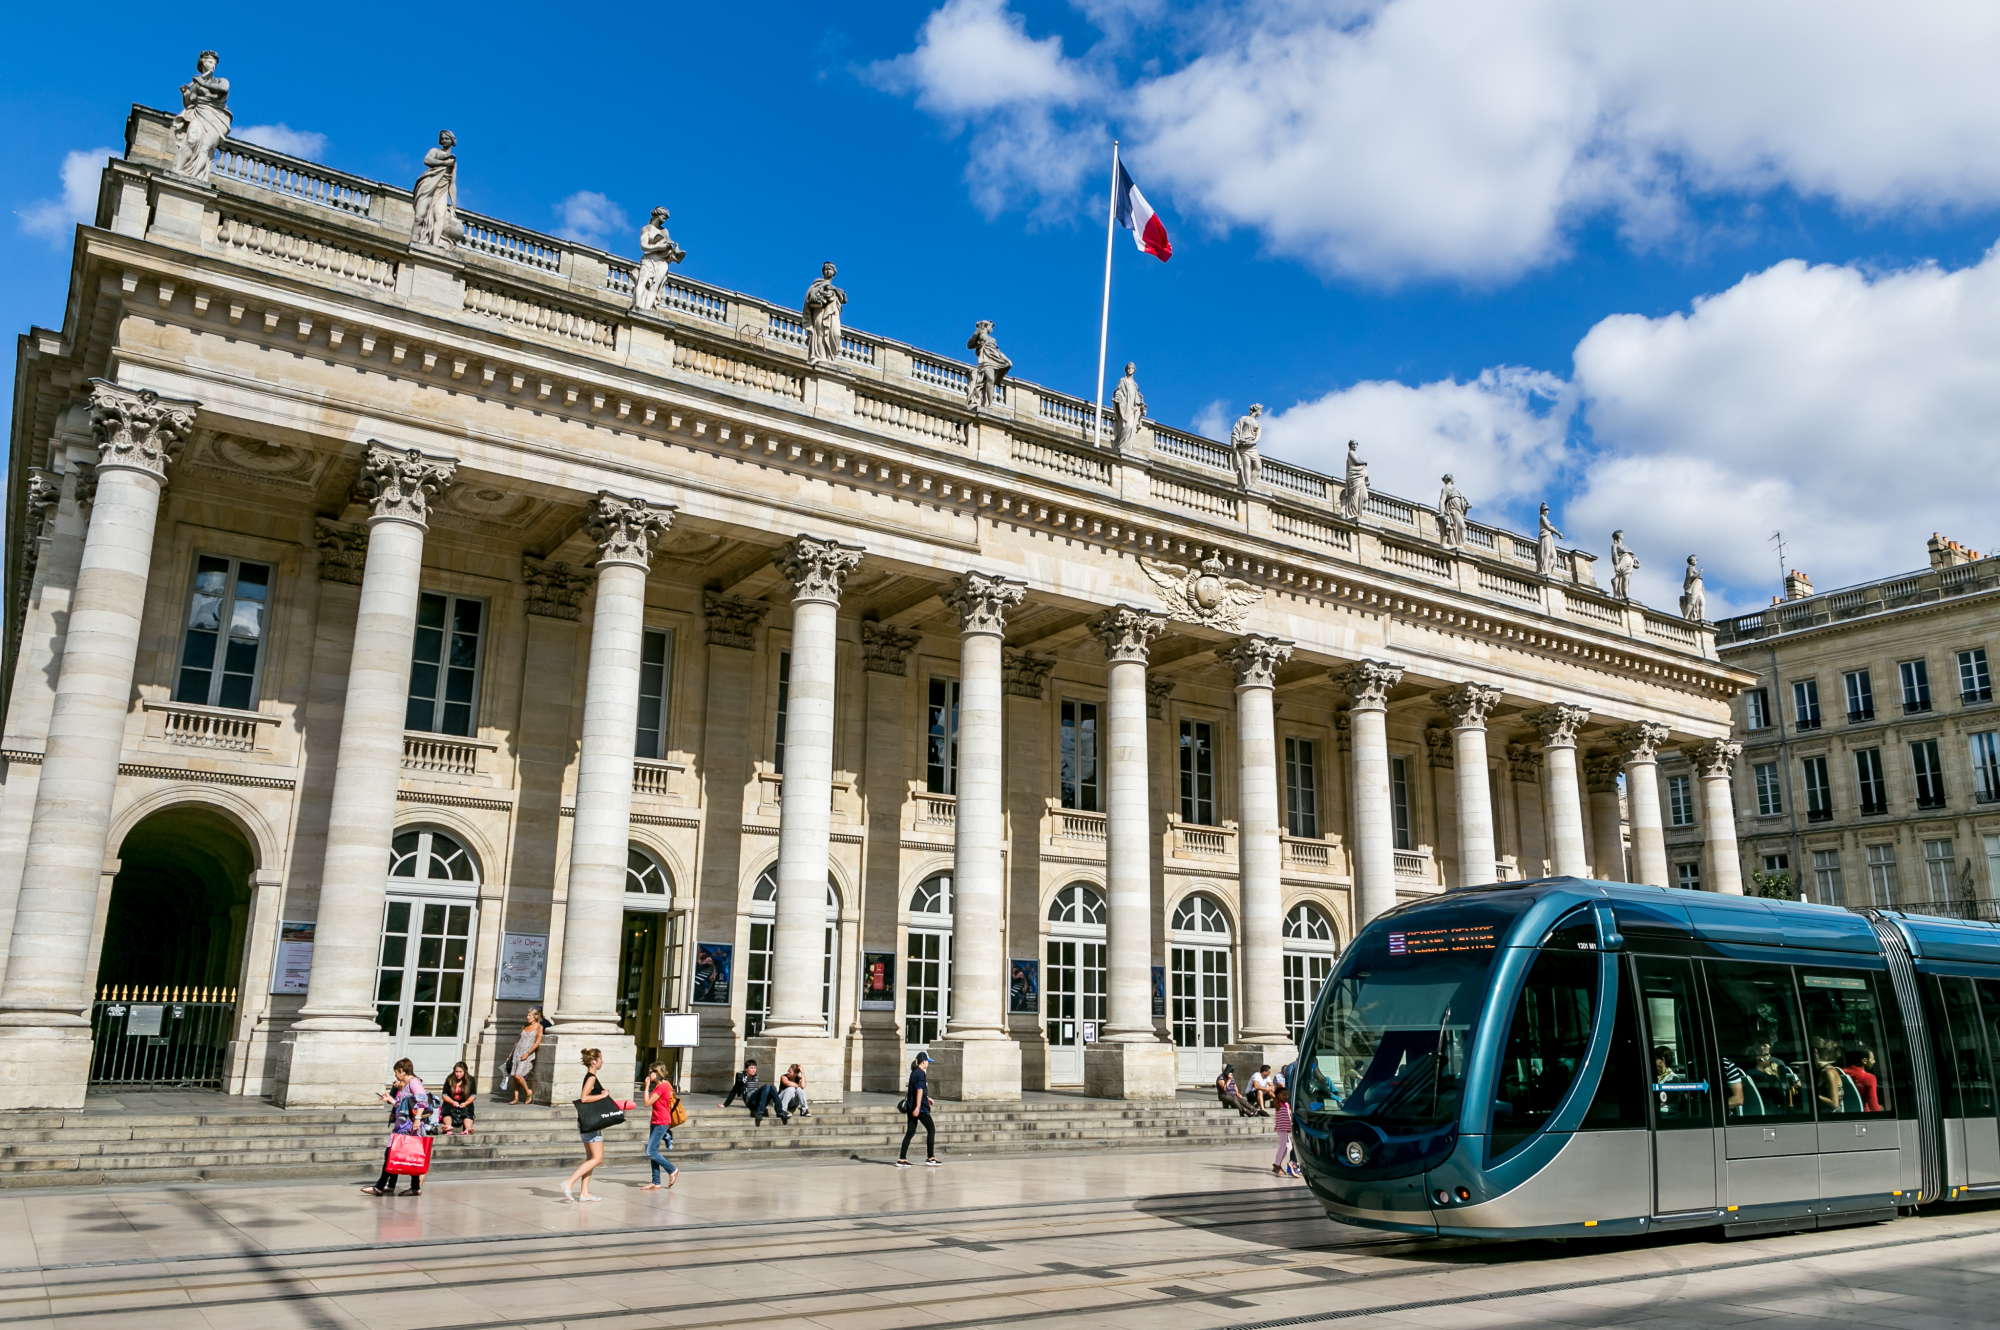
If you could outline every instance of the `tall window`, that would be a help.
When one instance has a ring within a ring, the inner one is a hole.
[[[1309,903],[1300,903],[1285,915],[1283,956],[1285,1020],[1289,1034],[1294,1043],[1300,1042],[1314,1003],[1337,960],[1337,940],[1332,925],[1322,910]]]
[[[950,1015],[950,968],[952,957],[952,880],[950,874],[936,874],[919,884],[910,897],[910,925],[906,935],[905,978],[905,1044],[926,1045],[941,1036]]]
[[[1779,769],[1775,763],[1755,764],[1753,771],[1759,816],[1775,816],[1783,813],[1783,802]]]
[[[1800,730],[1815,730],[1821,728],[1821,713],[1816,680],[1795,681],[1792,686],[1796,727]]]
[[[1684,862],[1676,865],[1676,882],[1679,887],[1691,890],[1700,890],[1700,864],[1692,862]]]
[[[1870,673],[1867,669],[1844,673],[1843,677],[1846,696],[1847,718],[1850,723],[1871,720],[1875,716]]]
[[[1947,802],[1937,740],[1924,740],[1910,744],[1918,808],[1933,809],[1945,807]]]
[[[1746,728],[1752,730],[1761,730],[1771,727],[1769,696],[1767,690],[1759,688],[1745,691]]]
[[[1985,648],[1974,648],[1957,653],[1960,684],[1961,702],[1991,701],[1992,691]]]
[[[1844,891],[1840,861],[1840,852],[1836,849],[1812,851],[1812,857],[1815,893],[1814,898],[1818,904],[1837,906],[1844,905]]]
[[[1686,775],[1672,775],[1666,779],[1670,825],[1676,827],[1692,826],[1696,822],[1692,793],[1691,777]]]
[[[956,769],[959,735],[960,686],[956,680],[934,677],[929,680],[926,728],[926,788],[930,793],[956,794]]]
[[[1100,746],[1100,712],[1098,703],[1063,698],[1061,705],[1061,803],[1064,808],[1090,812],[1102,811],[1099,756]]]
[[[664,759],[666,738],[665,723],[671,634],[664,630],[645,630],[642,640],[638,719],[634,754],[640,758]]]
[[[1180,722],[1180,748],[1181,818],[1183,822],[1204,825],[1216,825],[1214,794],[1214,756],[1212,727],[1209,722],[1184,719]]]
[[[1413,850],[1414,846],[1411,789],[1408,777],[1408,759],[1394,755],[1390,759],[1390,790],[1394,849]]]
[[[214,556],[199,556],[191,594],[173,701],[246,710],[255,708],[272,568],[268,565]]]
[[[476,696],[483,624],[483,600],[439,593],[420,594],[406,720],[407,730],[469,736],[475,733]]]
[[[1857,778],[1860,800],[1860,811],[1864,814],[1881,814],[1887,811],[1886,789],[1879,749],[1870,748],[1856,751],[1855,755]]]
[[[1916,714],[1930,711],[1932,707],[1926,662],[1921,659],[1899,662],[1903,710],[1905,714]]]
[[[789,669],[791,653],[787,650],[779,653],[777,691],[774,730],[773,768],[778,775],[784,773],[784,759],[789,697]]]
[[[1924,868],[1929,901],[1939,903],[1950,901],[1952,894],[1953,840],[1947,839],[1926,839],[1923,843]]]
[[[1976,798],[1979,803],[2000,802],[2000,733],[1986,731],[1971,734],[1968,738],[1972,768],[1975,776]]]
[[[1826,758],[1821,755],[1802,759],[1801,766],[1806,798],[1808,821],[1830,821],[1833,813]]]
[[[1311,839],[1318,839],[1316,754],[1314,741],[1288,736],[1285,741],[1285,764],[1288,830],[1291,836]]]
[[[1895,903],[1898,890],[1897,871],[1893,844],[1866,845],[1865,851],[1872,903],[1878,906],[1889,906]]]

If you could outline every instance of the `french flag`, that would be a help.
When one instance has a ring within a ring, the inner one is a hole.
[[[1115,187],[1117,223],[1133,233],[1136,246],[1144,252],[1151,253],[1163,262],[1172,258],[1172,246],[1167,231],[1155,212],[1119,161]]]

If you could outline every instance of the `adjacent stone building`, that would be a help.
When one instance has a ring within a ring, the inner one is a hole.
[[[462,1056],[491,1085],[532,1006],[554,1022],[536,1077],[541,1098],[570,1098],[585,1045],[619,1070],[659,1056],[712,1085],[744,1056],[805,1065],[817,1096],[897,1085],[912,1048],[929,1048],[943,1096],[1003,1098],[1042,1084],[1151,1097],[1236,1060],[1282,1062],[1331,959],[1359,925],[1404,898],[1452,884],[1556,872],[1667,880],[1653,765],[1661,748],[1710,746],[1711,852],[1731,864],[1729,701],[1749,676],[1716,658],[1710,626],[1601,593],[1586,555],[1374,492],[1347,515],[1343,482],[1147,421],[1123,450],[1099,442],[1088,402],[1017,377],[982,323],[971,364],[843,325],[827,268],[812,317],[683,277],[659,211],[634,261],[456,209],[454,142],[442,135],[415,193],[226,139],[191,157],[172,116],[138,107],[77,248],[63,320],[20,339],[8,487],[5,785],[0,795],[0,1104],[75,1105],[90,1081],[186,1080],[293,1104],[368,1102],[399,1055],[433,1074]],[[1633,793],[1630,868],[1619,823],[1619,773]]]
[[[1883,906],[1993,918],[1996,886],[2000,886],[2000,705],[1994,702],[1989,651],[2000,647],[2000,560],[1932,535],[1927,568],[1820,594],[1802,572],[1787,576],[1785,598],[1763,611],[1720,622],[1717,640],[1722,658],[1758,678],[1735,704],[1737,737],[1744,751],[1736,776],[1735,812],[1745,880],[1763,873],[1768,887],[1833,905]],[[1677,804],[1676,770],[1661,768],[1669,785],[1670,852],[1681,883],[1693,886],[1705,871],[1698,812]]]

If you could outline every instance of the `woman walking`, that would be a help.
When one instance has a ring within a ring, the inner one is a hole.
[[[603,1131],[580,1131],[581,1141],[585,1149],[586,1158],[564,1183],[562,1189],[566,1200],[590,1202],[602,1199],[588,1194],[589,1177],[604,1160]],[[610,1099],[609,1092],[604,1089],[598,1074],[603,1066],[599,1049],[583,1049],[580,1056],[585,1069],[579,1097],[580,1102],[589,1103]],[[574,1195],[571,1190],[579,1184],[580,1188]]]
[[[1291,1158],[1293,1124],[1288,1091],[1281,1088],[1274,1092],[1276,1106],[1273,1116],[1277,1147],[1272,1168],[1273,1175],[1293,1177],[1299,1176]]]
[[[941,1167],[941,1161],[935,1156],[935,1128],[927,1086],[927,1070],[930,1060],[926,1054],[919,1053],[912,1062],[905,1103],[908,1113],[908,1121],[896,1167],[906,1168],[911,1166],[907,1157],[911,1141],[920,1123],[926,1135],[927,1167]]]
[[[406,1058],[393,1065],[393,1084],[379,1095],[381,1101],[390,1106],[390,1134],[381,1175],[376,1184],[361,1189],[362,1194],[382,1197],[394,1195],[396,1175],[389,1171],[390,1154],[399,1137],[423,1137],[425,1128],[425,1111],[428,1106],[428,1096],[421,1081],[416,1077],[412,1062]],[[421,1175],[410,1174],[409,1196],[420,1195]]]
[[[671,1189],[677,1178],[678,1167],[664,1155],[672,1146],[672,1117],[677,1098],[663,1063],[655,1062],[649,1067],[644,1087],[644,1103],[651,1108],[651,1124],[646,1153],[651,1169],[651,1183],[641,1185],[641,1190],[660,1190],[663,1170],[666,1176],[666,1186]]]
[[[449,1123],[441,1134],[449,1136],[456,1131],[468,1135],[474,1134],[473,1118],[475,1109],[476,1091],[466,1063],[460,1060],[447,1077],[442,1088],[443,1116]]]
[[[532,1102],[533,1090],[532,1080],[538,1051],[542,1043],[545,1031],[543,1016],[540,1008],[531,1008],[527,1014],[523,1030],[506,1064],[505,1070],[511,1103]]]

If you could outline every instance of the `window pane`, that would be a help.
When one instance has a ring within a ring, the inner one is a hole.
[[[1807,1025],[1812,1039],[1813,1088],[1821,1119],[1890,1116],[1894,1105],[1877,993],[1878,976],[1862,973],[1801,971],[1800,976]]]
[[[1926,976],[1919,981],[1934,985],[1944,1023],[1943,1037],[1948,1052],[1940,1069],[1945,1095],[1944,1117],[1992,1117],[1994,1113],[1994,1091],[1991,1068],[1972,980],[1966,978]]]
[[[1618,990],[1611,1043],[1599,1085],[1581,1125],[1584,1130],[1643,1129],[1647,1124],[1647,1102],[1648,1086],[1636,1018],[1635,988],[1629,971],[1620,968],[1617,972]]]
[[[1517,1004],[1502,1055],[1492,1127],[1491,1155],[1500,1155],[1546,1124],[1560,1106],[1588,1050],[1598,977],[1598,957],[1594,954],[1548,951],[1536,958]]]
[[[1708,962],[1709,988],[1723,1075],[1726,1121],[1804,1121],[1813,1117],[1806,1088],[1809,1066],[1789,967]]]
[[[1701,1046],[1698,1001],[1694,992],[1690,961],[1639,956],[1635,961],[1649,1051],[1650,1077],[1648,1084],[1654,1101],[1655,1127],[1660,1130],[1710,1129],[1714,1091],[1706,1048]]]

